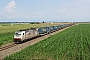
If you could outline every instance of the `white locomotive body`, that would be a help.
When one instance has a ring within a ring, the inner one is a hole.
[[[14,36],[14,40],[17,44],[17,42],[22,42],[23,40],[30,39],[34,37],[39,36],[39,32],[36,30],[35,29],[33,30],[27,29],[29,30],[20,30],[15,32]]]

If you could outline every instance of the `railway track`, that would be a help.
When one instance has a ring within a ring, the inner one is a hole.
[[[32,39],[27,42],[27,41],[21,44],[15,44],[14,42],[8,45],[3,45],[5,46],[0,47],[0,60],[3,60],[3,58],[13,53],[20,51],[28,46],[35,44],[40,41],[44,40],[44,39],[49,37],[62,31],[68,28],[70,27],[68,27],[57,31],[50,34],[47,34],[44,36],[33,39]],[[14,48],[12,48],[13,46]],[[73,26],[73,25],[72,24],[72,26]],[[16,47],[14,47],[14,46],[15,46]]]
[[[6,46],[0,47],[0,51],[2,51],[8,49],[17,45],[18,44],[13,43],[11,44]]]
[[[6,46],[0,47],[0,51],[2,51],[13,47],[19,44],[12,43],[12,44]],[[46,33],[45,35],[47,35]]]

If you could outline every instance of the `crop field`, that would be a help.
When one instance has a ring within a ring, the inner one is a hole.
[[[15,31],[22,29],[27,29],[33,27],[39,27],[43,26],[47,26],[51,25],[49,26],[54,25],[59,25],[57,24],[50,24],[46,23],[48,24],[16,24],[11,26],[10,24],[2,24],[2,26],[0,26],[0,46],[4,44],[6,44],[12,42],[13,42],[13,38]]]
[[[37,43],[37,44],[30,46],[21,51],[11,55],[4,58],[4,60],[32,60],[36,59],[38,60],[40,59],[45,60],[43,59],[50,60],[90,60],[90,24],[79,24],[81,25],[76,25],[59,33],[48,38],[42,41]]]

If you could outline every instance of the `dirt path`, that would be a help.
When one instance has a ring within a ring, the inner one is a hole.
[[[12,54],[21,50],[27,47],[28,46],[35,44],[38,42],[43,40],[44,39],[49,37],[62,31],[68,28],[70,27],[65,28],[63,29],[52,33],[38,38],[32,40],[21,44],[18,44],[18,45],[8,49],[3,51],[0,51],[0,60],[1,60],[8,55]]]

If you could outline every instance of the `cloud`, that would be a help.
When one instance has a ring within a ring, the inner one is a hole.
[[[5,17],[9,18],[16,18],[16,16],[12,15],[8,16]]]
[[[0,16],[2,13],[3,12],[0,12]]]
[[[66,10],[67,9],[62,10],[65,12]]]
[[[78,7],[83,5],[90,4],[90,0],[74,0],[70,2],[64,2],[63,1],[62,6],[67,7]]]
[[[55,18],[59,18],[61,16],[55,16]]]
[[[18,12],[15,11],[16,7],[16,4],[14,0],[13,0],[7,4],[8,5],[1,10],[3,10],[3,14],[1,15],[3,15],[7,18],[16,18],[17,15],[15,14]]]
[[[67,16],[69,17],[69,13]]]
[[[40,15],[40,16],[37,17],[39,18],[44,17]]]
[[[16,4],[14,0],[12,0],[12,1],[8,3],[8,5],[4,8],[5,12],[9,12],[10,13],[15,12]]]
[[[80,4],[85,3],[90,3],[90,0],[76,0],[76,2]]]
[[[27,19],[34,18],[42,18],[44,14],[48,14],[50,12],[44,11],[46,12],[39,12],[35,11],[37,12],[31,12],[33,13],[29,12],[25,11],[27,12],[20,11],[22,12],[16,11],[15,12],[16,6],[16,4],[14,0],[12,0],[12,1],[8,3],[6,7],[3,8],[4,14],[6,18],[29,18]]]

